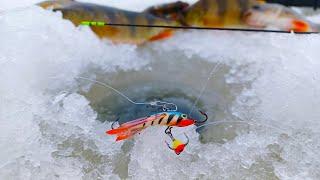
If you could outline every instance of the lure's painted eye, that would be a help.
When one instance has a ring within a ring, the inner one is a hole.
[[[182,114],[182,116],[183,118],[187,118],[187,115],[186,114]]]

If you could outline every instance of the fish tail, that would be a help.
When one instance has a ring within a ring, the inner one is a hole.
[[[131,128],[133,127],[129,128],[125,127],[125,128],[120,127],[120,128],[110,130],[106,132],[107,134],[112,135],[116,135],[116,141],[119,141],[127,139],[142,131],[145,128]]]
[[[107,134],[116,135],[116,141],[119,141],[124,140],[130,138],[141,131],[143,129],[141,128],[139,129],[119,129],[121,130],[116,129],[108,131],[107,130]]]
[[[127,139],[140,132],[148,126],[147,123],[151,121],[152,121],[153,124],[153,121],[159,117],[159,115],[153,115],[155,116],[146,117],[138,119],[122,124],[121,125],[120,127],[106,131],[106,134],[111,135],[115,135],[117,136],[116,141]]]
[[[119,141],[127,139],[133,136],[133,134],[129,128],[123,127],[119,127],[121,128],[113,129],[112,129],[108,131],[106,131],[106,134],[112,135],[116,135],[116,141]]]
[[[133,136],[134,135],[126,134],[122,134],[117,136],[116,141],[119,141],[127,139]]]
[[[38,3],[37,4],[37,5],[45,9],[46,9],[53,8],[51,9],[61,8],[66,5],[71,3],[75,1],[73,0],[47,0],[49,1],[45,1]]]
[[[113,129],[106,131],[106,134],[113,135],[122,134],[130,130],[128,129],[130,128],[124,127],[120,127],[116,129]]]

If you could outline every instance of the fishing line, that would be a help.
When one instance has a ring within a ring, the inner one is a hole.
[[[80,79],[89,81],[95,83],[104,87],[112,90],[116,93],[124,98],[131,103],[135,105],[149,105],[152,107],[161,107],[163,111],[177,111],[178,109],[177,105],[173,103],[162,101],[144,102],[138,102],[134,101],[128,97],[128,96],[116,89],[112,87],[112,86],[102,82],[95,80],[84,77],[77,76],[76,79]]]
[[[197,104],[207,87],[209,83],[209,82],[213,75],[216,71],[219,66],[220,66],[221,62],[218,62],[212,69],[209,74],[207,79],[204,85],[203,85],[199,95],[193,104],[191,109],[188,115],[189,117],[192,112],[193,112],[194,108]]]
[[[284,133],[286,132],[285,130],[278,127],[272,126],[273,125],[262,124],[255,122],[236,121],[215,121],[217,122],[212,122],[204,124],[199,126],[195,126],[195,128],[192,128],[185,131],[177,134],[176,137],[178,137],[188,132],[194,131],[199,129],[203,127],[210,126],[212,126],[225,123],[237,123],[246,124],[252,126],[258,125],[259,126],[263,126],[269,128],[275,129],[276,130],[280,133]],[[320,155],[320,153],[318,153],[314,150],[309,145],[305,144],[306,145],[302,145],[310,151],[318,155]],[[289,137],[291,138],[296,142],[301,143],[298,139],[294,137]],[[318,162],[320,162],[319,159]]]
[[[279,131],[283,131],[285,130],[272,126],[263,124],[255,123],[257,122],[252,123],[243,121],[215,121],[217,122],[212,122],[204,124],[199,126],[195,126],[195,128],[188,129],[188,130],[182,133],[180,133],[176,136],[180,136],[181,134],[195,130],[197,130],[203,127],[215,125],[226,123],[240,123],[250,125],[252,126],[257,125],[268,127],[275,129]]]
[[[288,31],[274,30],[254,29],[250,29],[230,28],[225,28],[211,27],[207,27],[187,26],[180,26],[160,25],[153,25],[133,24],[129,24],[113,23],[109,23],[98,21],[84,21],[80,23],[81,25],[92,26],[106,26],[133,27],[152,28],[159,28],[178,29],[184,29],[203,30],[207,30],[226,31],[233,31],[252,32],[271,33],[280,33],[293,34],[291,33],[298,34],[319,34],[320,32],[304,32]]]
[[[251,32],[272,33],[283,33],[308,34],[319,34],[320,32],[303,32],[287,31],[275,30],[255,29],[250,29],[232,28],[228,28],[208,27],[186,26],[182,26],[162,25],[154,25],[134,24],[130,24],[114,23],[110,23],[99,21],[83,21],[79,24],[81,25],[94,26],[115,26],[134,27],[155,28],[159,28],[180,29],[185,29],[202,30],[206,30],[227,31],[236,31]],[[2,14],[6,14],[10,12],[17,12],[22,11],[26,9],[29,9],[36,5],[32,5],[28,6],[18,7],[13,9],[0,11],[0,15]]]

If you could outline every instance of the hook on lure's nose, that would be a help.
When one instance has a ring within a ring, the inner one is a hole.
[[[111,125],[111,129],[115,129],[114,125],[115,127],[115,123],[118,123],[116,122],[120,123],[119,122],[120,117],[118,117]]]
[[[204,120],[200,121],[198,121],[192,118],[190,118],[184,117],[186,118],[180,121],[179,122],[177,125],[179,127],[184,127],[195,124],[196,125],[202,124],[206,122],[208,119],[208,115],[202,111],[200,109],[199,111],[205,118]]]
[[[208,115],[204,112],[200,110],[198,111],[206,118],[204,120],[200,121],[195,121],[195,124],[200,124],[205,123],[208,119]]]

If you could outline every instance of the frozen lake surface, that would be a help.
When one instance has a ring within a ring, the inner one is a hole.
[[[0,179],[184,179],[317,179],[320,175],[320,120],[320,56],[318,52],[320,45],[320,35],[308,35],[252,33],[219,31],[186,31],[177,33],[172,39],[139,47],[128,45],[114,45],[107,41],[101,41],[86,27],[75,28],[69,21],[61,20],[61,13],[53,13],[34,6],[14,11],[9,9],[31,5],[36,1],[20,1],[0,2],[0,19],[1,27],[0,57]],[[110,84],[137,101],[146,101],[158,99],[175,102],[181,111],[188,112],[209,77],[208,85],[196,108],[204,109],[210,116],[209,122],[230,121],[205,127],[196,132],[192,126],[186,129],[175,129],[174,133],[179,136],[186,131],[191,140],[184,153],[178,157],[165,146],[164,127],[149,128],[132,140],[115,143],[114,138],[105,135],[105,131],[110,128],[111,122],[119,115],[123,121],[146,115],[155,110],[133,106],[111,91],[100,86],[76,79],[80,76],[87,77]],[[96,1],[96,2],[134,10],[140,10],[159,1],[124,0]],[[218,63],[219,67],[213,74],[209,74]],[[320,18],[314,15],[315,20]]]

